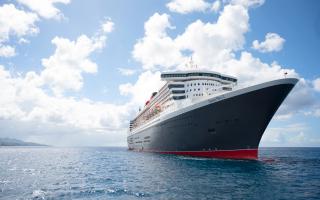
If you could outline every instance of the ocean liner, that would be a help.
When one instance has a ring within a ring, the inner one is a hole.
[[[154,92],[135,118],[130,121],[129,130],[127,141],[129,150],[152,152],[190,156],[219,158],[238,159],[258,159],[258,146],[265,130],[277,110],[286,97],[298,81],[296,78],[283,78],[244,88],[238,88],[237,83],[237,78],[210,71],[193,69],[187,71],[165,72],[161,74],[161,79],[167,83],[157,92]]]

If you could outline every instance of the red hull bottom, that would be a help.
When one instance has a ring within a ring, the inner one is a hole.
[[[231,159],[240,159],[253,160],[257,160],[258,158],[258,149],[241,149],[239,150],[224,150],[204,151],[146,151],[149,152],[159,153],[166,154],[172,154],[185,156],[200,157],[214,158]]]

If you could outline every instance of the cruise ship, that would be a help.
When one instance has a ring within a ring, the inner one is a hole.
[[[129,130],[127,141],[129,150],[189,156],[218,158],[235,159],[258,159],[258,149],[260,141],[269,123],[279,107],[289,93],[298,81],[296,78],[284,78],[266,82],[249,87],[241,88],[237,86],[238,78],[210,71],[193,69],[186,71],[165,72],[161,74],[161,78],[166,84],[157,92],[152,93],[150,98],[134,119],[130,121]]]

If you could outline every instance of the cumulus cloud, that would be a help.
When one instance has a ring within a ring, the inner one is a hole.
[[[264,4],[265,0],[231,0],[231,4],[240,5],[241,5],[247,8],[258,7]]]
[[[280,127],[269,127],[266,131],[262,138],[260,145],[263,146],[273,146],[271,147],[280,146],[317,146],[320,144],[320,140],[316,138],[315,138],[309,133],[309,129],[306,123],[293,123]]]
[[[282,143],[286,142],[287,138],[284,136],[289,133],[295,133],[292,135],[298,135],[301,133],[306,131],[307,129],[307,128],[306,124],[300,123],[296,123],[294,124],[289,124],[284,127],[274,127],[267,129],[267,131],[264,135],[261,142],[264,143]]]
[[[221,4],[220,0],[215,0],[217,1],[214,1],[211,7],[211,10],[215,12],[218,12],[221,6]]]
[[[39,80],[36,73],[31,71],[24,76],[14,75],[8,71],[2,66],[0,66],[0,93],[2,97],[0,100],[0,118],[1,123],[5,121],[10,124],[10,121],[22,125],[28,125],[27,131],[36,131],[28,135],[41,134],[48,134],[47,131],[51,133],[59,131],[61,135],[69,134],[69,130],[72,130],[88,134],[93,134],[120,131],[126,127],[128,117],[131,107],[129,104],[121,105],[110,104],[101,102],[96,102],[83,98],[79,99],[64,96],[58,97],[48,95],[43,88],[40,87]],[[2,130],[10,128],[3,123]],[[10,133],[15,134],[17,130]]]
[[[203,0],[173,0],[167,4],[166,5],[169,9],[170,11],[179,13],[184,14],[190,13],[196,11],[200,11],[204,12],[206,9],[210,8],[210,4],[207,2]]]
[[[121,95],[127,96],[131,96],[131,100],[130,101],[136,105],[144,105],[145,101],[149,99],[152,93],[153,92],[157,92],[165,82],[161,81],[160,76],[161,73],[158,71],[156,72],[146,71],[139,75],[137,82],[134,84],[128,83],[120,85],[119,88]]]
[[[320,92],[320,78],[318,78],[314,80],[313,83],[314,89],[319,92]]]
[[[168,69],[184,69],[184,63],[190,58],[183,52],[189,51],[195,62],[201,68],[237,76],[243,86],[255,83],[283,77],[285,72],[294,77],[298,77],[297,73],[293,70],[284,68],[275,62],[270,64],[264,63],[259,59],[252,56],[249,52],[241,51],[245,42],[245,35],[249,29],[249,22],[248,5],[254,4],[245,4],[245,2],[238,2],[232,4],[226,5],[218,18],[216,22],[209,22],[205,23],[200,20],[193,22],[187,26],[184,32],[174,37],[168,36],[167,31],[172,26],[169,20],[170,18],[168,14],[162,14],[154,13],[145,24],[145,36],[136,43],[133,52],[133,57],[142,63],[144,69],[157,69],[161,70]],[[240,52],[240,59],[235,58],[234,52]]]
[[[51,41],[56,47],[55,53],[48,58],[42,59],[42,64],[45,69],[41,73],[41,77],[45,83],[47,83],[52,87],[56,94],[57,94],[69,89],[78,91],[77,90],[81,89],[83,82],[81,73],[97,73],[97,65],[89,59],[90,54],[96,50],[98,46],[96,43],[85,35],[80,35],[75,42],[68,39],[56,37]]]
[[[8,40],[10,35],[18,36],[19,37],[31,34],[35,34],[39,32],[39,29],[35,26],[35,22],[39,20],[39,19],[36,14],[28,12],[23,11],[18,9],[12,4],[4,4],[4,5],[0,7],[0,22],[1,26],[0,33],[0,42],[4,42]]]
[[[198,20],[188,25],[184,33],[181,34],[174,38],[169,37],[166,31],[172,26],[169,21],[169,15],[154,13],[145,24],[145,36],[134,45],[133,56],[137,61],[140,61],[145,69],[150,69],[157,67],[171,68],[181,64],[188,60],[187,55],[182,55],[185,50],[192,52],[192,56],[199,66],[210,68],[209,67],[221,66],[221,64],[233,58],[233,51],[241,49],[245,41],[244,35],[248,30],[249,25],[248,22],[249,18],[247,9],[240,5],[226,5],[216,23],[205,23],[200,20]]]
[[[1,45],[0,43],[0,57],[11,57],[15,56],[16,52],[15,53],[15,48],[11,46],[7,45]]]
[[[118,70],[122,75],[126,76],[130,76],[135,74],[136,72],[136,70],[128,68],[118,68]]]
[[[132,54],[135,59],[143,64],[143,69],[151,69],[157,66],[163,66],[169,68],[178,64],[182,62],[183,58],[181,53],[177,45],[172,38],[169,37],[166,32],[167,29],[173,28],[169,21],[169,15],[165,14],[160,14],[156,13],[150,17],[148,21],[144,23],[145,34],[144,38],[140,39],[135,45]]]
[[[82,35],[73,41],[65,38],[55,37],[52,41],[56,48],[55,52],[48,58],[43,59],[42,62],[44,69],[38,73],[30,71],[25,74],[16,74],[7,70],[4,66],[0,66],[0,121],[3,125],[1,130],[12,130],[4,124],[14,123],[27,126],[29,131],[36,131],[29,135],[40,134],[50,134],[59,131],[68,135],[71,129],[80,133],[87,134],[119,133],[124,138],[126,125],[134,107],[130,102],[121,105],[99,102],[84,98],[78,98],[65,96],[62,92],[67,89],[78,90],[82,87],[83,81],[82,73],[95,73],[97,70],[97,64],[90,60],[90,55],[95,51],[104,47],[106,40],[106,33],[112,30],[99,32],[92,37]],[[51,89],[59,95],[51,95],[48,89]],[[41,131],[36,127],[42,127]],[[12,134],[17,134],[11,131]]]
[[[59,19],[63,18],[63,14],[61,12],[55,5],[56,4],[69,4],[70,2],[70,0],[18,0],[18,2],[26,6],[36,13],[40,16],[47,19],[53,18],[55,19]]]
[[[114,23],[110,20],[112,19],[106,19],[108,20],[104,20],[106,21],[102,23],[101,28],[102,26],[102,31],[105,33],[109,33],[113,31],[114,29]]]
[[[20,37],[37,34],[39,30],[35,24],[39,19],[36,14],[17,9],[13,4],[5,4],[0,7],[0,22],[1,26],[0,31],[0,57],[11,57],[16,55],[15,49],[13,46],[4,44],[10,40],[10,36]]]
[[[85,35],[81,35],[75,41],[71,41],[68,39],[59,37],[55,37],[52,42],[56,47],[55,53],[51,57],[42,59],[42,64],[44,68],[40,75],[43,84],[49,84],[52,89],[56,95],[61,95],[62,92],[66,90],[72,90],[77,91],[82,88],[83,82],[82,73],[97,73],[97,65],[90,60],[90,55],[94,52],[104,47],[106,40],[106,34],[113,30],[112,29],[113,23],[109,19],[101,25],[103,32],[91,38]],[[104,30],[107,23],[109,27],[110,26],[108,30]]]
[[[259,42],[258,40],[254,40],[252,44],[252,48],[264,53],[268,52],[279,51],[283,48],[283,45],[285,41],[285,39],[284,39],[277,34],[275,33],[267,33],[267,35],[265,37],[265,41]]]
[[[175,41],[178,46],[180,51],[187,50],[191,51],[194,61],[201,66],[211,68],[217,66],[233,57],[232,51],[241,49],[245,40],[244,35],[248,30],[248,19],[249,21],[248,11],[244,7],[237,5],[227,5],[221,13],[216,23],[205,23],[200,20],[198,20],[192,23],[186,28],[185,32],[180,35],[178,35]]]
[[[314,109],[314,107],[317,103],[317,101],[311,84],[310,81],[303,79],[305,78],[300,78],[299,81],[285,100],[284,102],[276,113],[275,118],[281,120],[286,120],[297,114],[303,114],[303,112],[307,110]]]
[[[18,42],[20,44],[26,44],[30,43],[30,41],[24,38],[20,38]]]
[[[314,108],[304,112],[304,115],[307,116],[320,117],[320,104],[315,106],[314,107]]]

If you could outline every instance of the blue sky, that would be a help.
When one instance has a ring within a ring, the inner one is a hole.
[[[35,1],[20,0],[16,1],[1,1],[0,8],[0,59],[1,71],[0,93],[2,97],[0,113],[0,137],[13,137],[36,142],[63,145],[126,145],[126,127],[129,119],[134,116],[138,108],[154,89],[160,86],[159,71],[177,69],[192,54],[196,62],[205,68],[237,76],[244,86],[280,77],[285,70],[292,76],[301,78],[299,84],[285,102],[269,126],[262,141],[262,146],[320,146],[320,74],[319,57],[320,35],[320,3],[316,0],[302,1],[250,0],[214,1],[193,0],[151,1],[146,0],[134,1],[76,1],[62,0],[54,2],[47,0],[40,4]],[[89,69],[77,66],[87,61],[94,65]],[[81,35],[85,37],[84,42],[74,47]],[[77,55],[79,49],[85,49],[84,56]],[[57,52],[58,47],[72,53]],[[3,47],[11,47],[11,52],[5,51]],[[207,44],[198,41],[208,40]],[[75,56],[74,60],[65,57]],[[42,59],[49,60],[46,65]],[[271,39],[266,39],[268,32]],[[109,29],[103,30],[105,24]],[[252,44],[256,40],[257,46]]]

